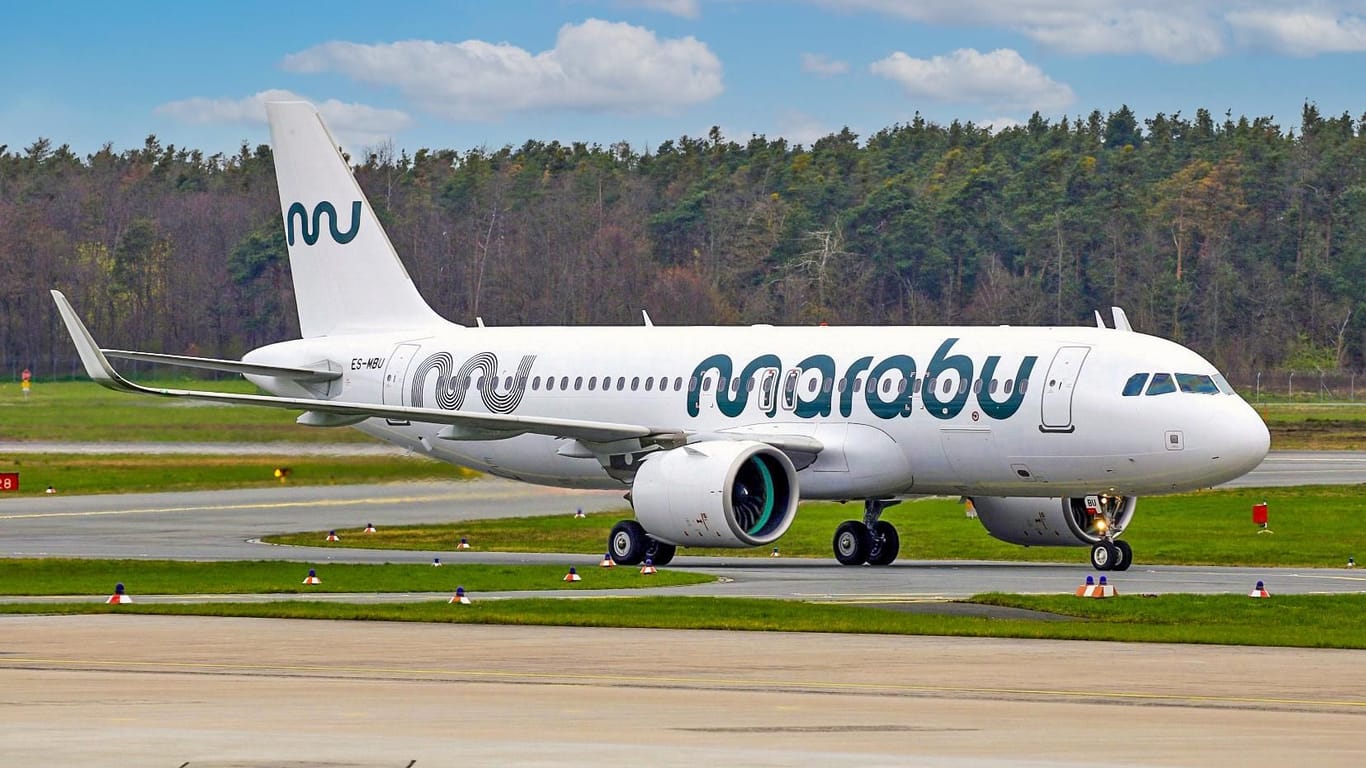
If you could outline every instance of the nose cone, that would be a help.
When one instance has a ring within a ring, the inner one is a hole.
[[[1227,475],[1225,482],[1242,476],[1259,466],[1268,454],[1270,445],[1270,436],[1268,428],[1257,412],[1241,398],[1231,399],[1230,406],[1224,428],[1218,439],[1220,450],[1219,460]]]

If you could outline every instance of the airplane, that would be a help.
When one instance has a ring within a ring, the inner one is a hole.
[[[1239,477],[1260,464],[1270,448],[1264,422],[1207,360],[1177,343],[1133,331],[1121,308],[1112,309],[1112,328],[1096,313],[1096,327],[664,327],[649,322],[631,327],[466,327],[442,319],[421,297],[318,112],[305,102],[277,102],[267,108],[302,338],[254,349],[239,361],[100,348],[63,294],[51,291],[90,378],[112,390],[298,410],[300,424],[328,428],[346,426],[422,454],[497,476],[552,486],[624,490],[635,515],[611,528],[607,550],[618,563],[665,565],[680,547],[767,547],[785,535],[803,499],[863,501],[863,516],[839,524],[831,548],[842,565],[888,565],[898,557],[901,538],[882,513],[906,498],[952,494],[968,501],[989,535],[1017,545],[1089,547],[1094,569],[1125,570],[1133,561],[1132,547],[1119,537],[1132,522],[1138,497],[1206,488]],[[117,373],[112,357],[242,374],[267,395],[143,387]]]

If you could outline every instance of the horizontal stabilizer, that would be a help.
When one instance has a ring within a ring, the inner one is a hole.
[[[320,383],[342,378],[342,372],[307,368],[298,368],[247,363],[239,361],[123,350],[101,349],[103,353],[109,358],[133,360],[191,368],[249,375],[269,376],[288,379],[302,383]]]

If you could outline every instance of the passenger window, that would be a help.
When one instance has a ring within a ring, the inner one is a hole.
[[[589,391],[593,391],[596,389],[596,385],[597,377],[589,377],[588,383],[588,387]]]
[[[973,383],[973,390],[974,394],[980,394],[982,389],[982,379],[976,379]]]
[[[639,387],[640,382],[640,378],[638,376],[632,378],[630,387],[632,391],[637,391]]]
[[[569,387],[569,377],[563,375],[560,382],[560,389],[563,391],[567,391]]]
[[[988,387],[989,394],[994,395],[997,391],[998,386],[998,382],[995,378],[989,381],[989,389]]]
[[[710,391],[711,386],[711,382],[710,378],[703,377],[702,382],[702,391]]]
[[[1142,393],[1144,385],[1146,384],[1149,374],[1145,373],[1138,373],[1130,377],[1126,383],[1123,390],[1122,395],[1126,397],[1136,396]]]
[[[574,389],[577,391],[581,390],[583,386],[584,381],[582,376],[580,376],[575,378]]]
[[[675,391],[681,391],[682,385],[682,377],[675,377],[675,383],[674,387]]]
[[[653,387],[653,377],[647,377],[645,381],[645,391],[652,391]]]
[[[511,390],[513,387],[513,379],[510,375],[504,379],[504,390]]]
[[[616,390],[621,391],[625,389],[625,377],[618,377]]]
[[[532,390],[539,390],[540,387],[541,377],[537,376],[532,378]]]
[[[1007,395],[1011,394],[1013,387],[1013,379],[1008,379],[1004,382],[1003,389],[1003,393]]]
[[[890,392],[892,383],[890,378],[886,378],[882,380],[882,384],[881,389],[884,394]]]
[[[942,389],[944,394],[948,394],[952,388],[952,383],[950,379],[945,378],[943,381],[943,385]]]
[[[1176,373],[1176,380],[1181,392],[1200,394],[1217,394],[1219,390],[1211,377],[1206,375]]]
[[[1170,374],[1166,373],[1158,373],[1153,375],[1152,379],[1146,391],[1146,395],[1150,396],[1176,392],[1176,386]]]
[[[808,391],[812,393],[816,392],[818,384],[817,380],[813,378],[809,382]]]
[[[904,394],[907,388],[907,380],[903,377],[898,380],[897,387],[897,394]]]

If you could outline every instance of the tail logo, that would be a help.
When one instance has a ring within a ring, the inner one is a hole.
[[[305,206],[299,202],[291,203],[286,215],[288,245],[293,246],[296,240],[296,216],[302,231],[302,240],[309,246],[315,245],[319,239],[322,232],[322,218],[326,216],[331,237],[335,243],[344,245],[352,241],[358,233],[362,207],[361,200],[351,202],[351,221],[349,229],[344,232],[340,230],[337,211],[331,202],[325,201],[318,203],[313,209],[311,219]]]

